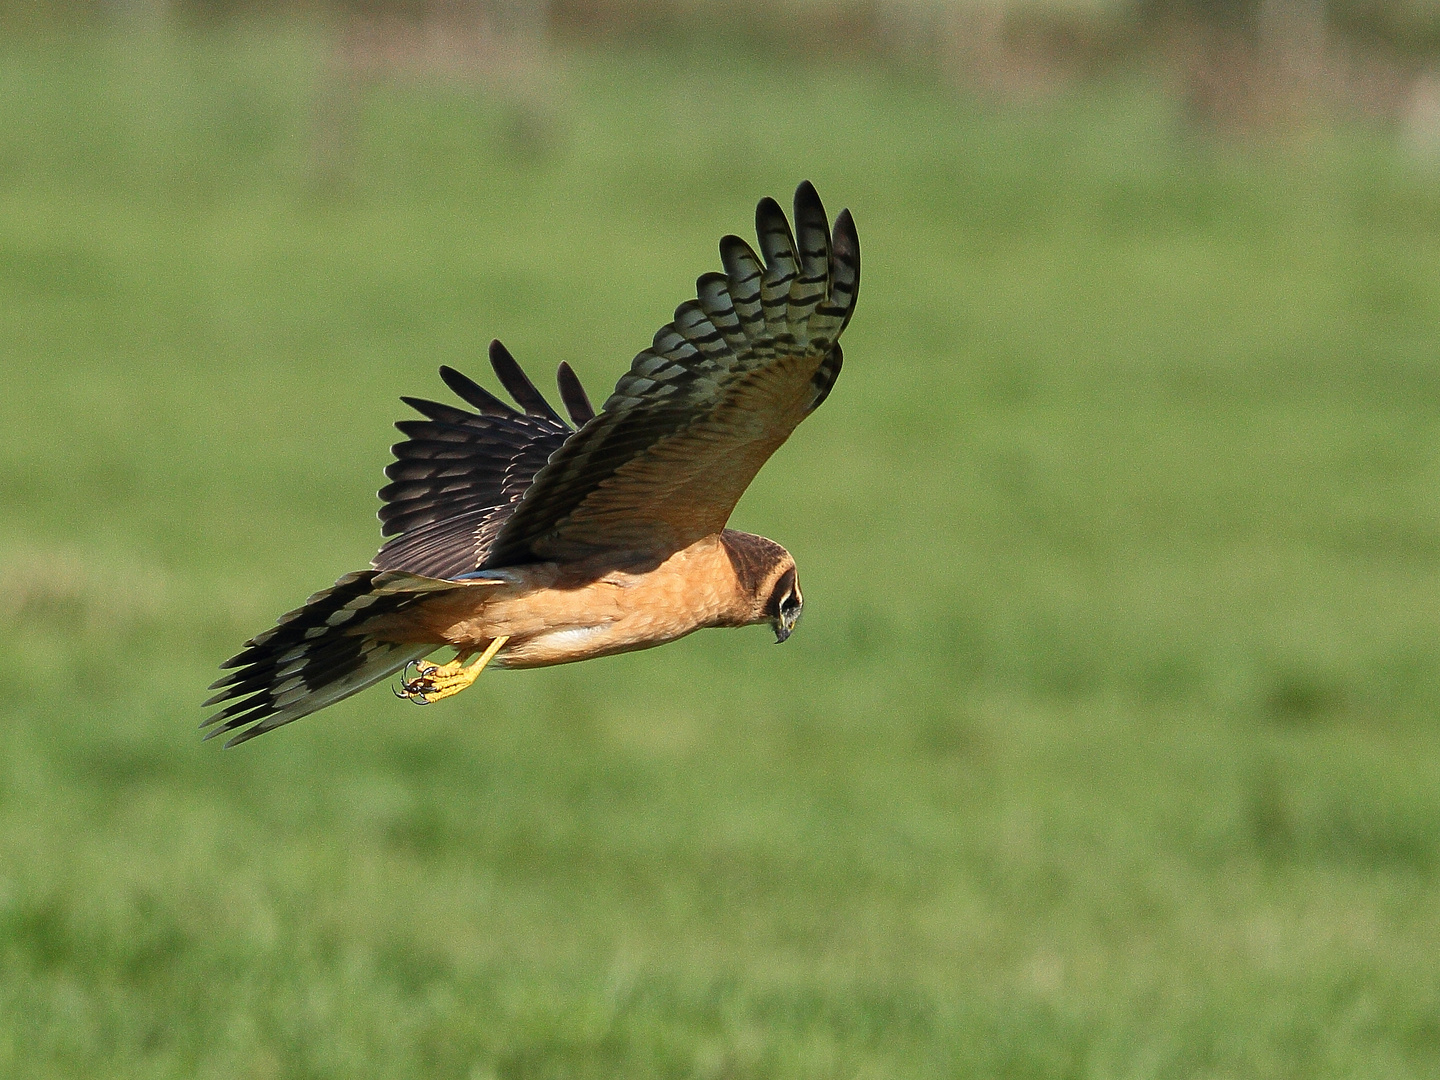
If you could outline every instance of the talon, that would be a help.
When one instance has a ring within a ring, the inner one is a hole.
[[[430,699],[426,696],[434,692],[435,685],[430,676],[440,670],[436,665],[418,660],[410,660],[402,670],[400,686],[392,689],[396,696],[420,705],[430,704]],[[416,675],[412,678],[409,674],[411,667],[416,668]]]
[[[473,663],[467,666],[463,661],[469,657],[462,655],[450,663],[442,666],[420,661],[410,661],[403,670],[400,688],[395,691],[397,696],[405,698],[416,704],[425,705],[453,695],[471,685],[498,651],[509,639],[507,635],[493,639],[482,655]],[[408,678],[412,663],[417,671],[415,677]]]
[[[429,704],[428,700],[424,697],[425,689],[416,685],[416,681],[403,682],[397,687],[392,687],[392,692],[396,698],[410,701],[416,704]]]

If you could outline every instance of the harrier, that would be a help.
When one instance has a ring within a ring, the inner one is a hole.
[[[856,305],[860,267],[858,239],[849,211],[842,211],[832,231],[815,189],[806,181],[794,195],[794,234],[780,206],[768,197],[757,205],[756,224],[761,255],[733,234],[719,242],[724,272],[701,275],[695,293],[637,357],[598,413],[568,364],[559,365],[558,388],[573,429],[547,402],[498,340],[489,347],[494,374],[524,412],[512,408],[456,370],[440,367],[441,378],[473,411],[421,399],[401,399],[425,418],[402,421],[379,512],[386,541],[368,570],[347,575],[253,638],[226,663],[206,705],[228,704],[201,724],[234,745],[337,702],[399,672],[398,695],[424,705],[469,687],[489,662],[508,669],[553,665],[661,645],[703,628],[770,624],[781,643],[791,634],[804,605],[793,557],[772,540],[725,528],[732,510],[760,467],[830,392],[843,365],[839,339]],[[439,665],[421,661],[443,646],[455,649],[454,661]]]

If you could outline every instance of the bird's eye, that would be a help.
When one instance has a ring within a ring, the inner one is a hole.
[[[802,602],[796,593],[790,591],[781,602],[781,610],[784,614],[789,615],[799,611]]]
[[[778,618],[784,613],[788,613],[792,607],[798,606],[798,590],[796,586],[794,569],[790,568],[783,573],[773,588],[765,607],[766,616],[770,618]]]

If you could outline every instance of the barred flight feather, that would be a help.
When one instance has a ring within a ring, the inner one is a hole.
[[[453,368],[441,367],[441,379],[476,412],[419,398],[401,399],[427,419],[399,421],[395,426],[408,439],[392,448],[396,459],[384,472],[391,482],[380,490],[382,534],[395,537],[383,546],[372,564],[378,569],[395,569],[435,578],[453,578],[477,569],[485,560],[489,547],[540,468],[573,432],[537,390],[510,353],[498,341],[491,344],[490,361],[499,381],[525,412],[518,412]],[[557,375],[562,402],[578,426],[595,415],[582,386],[570,366],[562,364]]]
[[[766,267],[761,283],[761,299],[768,337],[776,340],[793,336],[788,318],[788,304],[791,284],[798,275],[794,242],[789,223],[779,205],[772,199],[761,199],[756,214],[756,229]]]
[[[795,198],[796,238],[800,265],[798,274],[791,286],[787,310],[787,322],[797,343],[807,345],[810,338],[810,318],[825,298],[830,274],[830,234],[824,210],[813,188],[802,185]]]

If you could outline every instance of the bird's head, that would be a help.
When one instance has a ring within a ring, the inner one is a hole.
[[[786,641],[803,611],[803,599],[798,582],[795,560],[783,546],[762,537],[727,529],[720,536],[735,575],[737,593],[732,625],[770,624],[776,635],[777,643]]]
[[[775,633],[777,643],[784,642],[791,634],[803,611],[803,598],[798,582],[796,568],[793,560],[786,552],[785,561],[788,565],[781,568],[770,585],[764,609],[765,618],[769,621]]]

